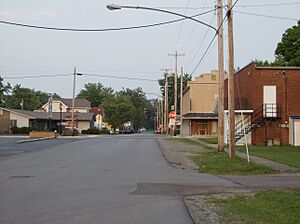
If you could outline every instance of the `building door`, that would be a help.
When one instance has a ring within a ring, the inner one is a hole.
[[[264,86],[263,89],[263,101],[264,117],[277,117],[277,113],[276,96],[276,86]]]

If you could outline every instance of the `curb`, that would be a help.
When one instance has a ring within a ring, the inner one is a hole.
[[[44,137],[46,138],[41,138],[31,139],[25,140],[17,141],[18,144],[31,142],[38,141],[46,140],[51,139],[55,139],[55,137]]]
[[[163,155],[166,160],[171,166],[187,170],[194,171],[198,169],[198,166],[196,165],[190,160],[183,155],[180,154],[171,150],[164,146],[162,141],[159,138],[158,143],[159,147]]]

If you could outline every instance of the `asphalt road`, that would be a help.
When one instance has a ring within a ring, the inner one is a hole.
[[[175,169],[168,164],[162,155],[156,139],[161,136],[139,134],[139,135],[110,136],[99,138],[86,139],[62,144],[55,144],[51,141],[45,141],[41,143],[48,146],[42,150],[33,150],[10,157],[2,158],[0,162],[0,223],[27,224],[55,223],[74,224],[78,223],[131,224],[135,223],[152,224],[169,223],[176,224],[193,223],[182,200],[182,186],[189,185],[197,185],[204,188],[210,186],[237,186],[232,181],[206,174],[197,174],[183,170]]]
[[[45,141],[41,141],[31,142],[19,144],[18,142],[22,140],[28,140],[28,136],[16,136],[12,135],[10,136],[6,136],[0,135],[0,159],[4,157],[14,156],[15,155],[20,153],[36,151],[44,150],[54,146],[55,145],[60,145],[72,142],[80,140],[78,139],[52,139]]]

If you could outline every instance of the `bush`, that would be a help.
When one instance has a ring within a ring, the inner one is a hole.
[[[28,134],[32,131],[35,129],[31,127],[22,127],[20,128],[16,127],[12,127],[11,130],[12,133],[15,134]]]
[[[95,128],[89,128],[91,129],[83,130],[80,132],[83,134],[92,134],[90,135],[94,134],[96,135],[103,134],[110,134],[110,131],[107,129],[100,129],[102,130]]]
[[[110,130],[109,130],[105,128],[100,130],[100,134],[110,134]]]
[[[19,132],[19,128],[14,126],[15,127],[11,127],[10,129],[13,135],[14,134],[18,134]]]

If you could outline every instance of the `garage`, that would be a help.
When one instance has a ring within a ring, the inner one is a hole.
[[[291,115],[289,119],[289,144],[295,146],[300,146],[300,115]]]

